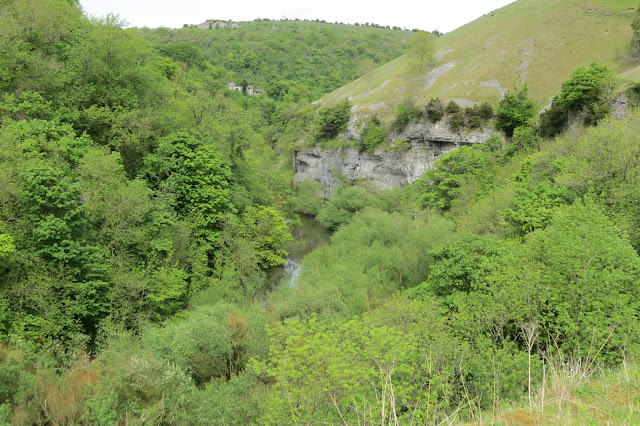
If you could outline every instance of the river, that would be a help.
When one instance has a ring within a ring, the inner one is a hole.
[[[318,247],[328,242],[330,238],[330,232],[319,223],[312,216],[304,215],[300,215],[301,226],[297,226],[292,230],[293,240],[287,244],[285,248],[289,253],[284,266],[271,268],[267,272],[267,291],[271,291],[280,285],[295,286],[300,273],[302,269],[302,259],[309,253]]]

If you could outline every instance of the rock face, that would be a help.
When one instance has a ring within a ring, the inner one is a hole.
[[[629,102],[628,98],[626,94],[622,94],[617,97],[611,101],[611,113],[615,118],[620,119],[624,118],[628,114],[629,108]]]
[[[233,29],[240,28],[238,24],[232,21],[216,20],[211,19],[195,26],[198,28],[203,29],[231,28]]]
[[[314,180],[324,184],[326,194],[332,194],[342,178],[351,181],[367,181],[375,190],[406,186],[413,183],[427,170],[431,168],[434,161],[446,153],[461,146],[484,142],[492,133],[488,130],[460,133],[451,132],[443,121],[436,124],[426,122],[412,123],[400,134],[391,135],[390,139],[397,145],[399,140],[406,140],[411,146],[406,150],[387,150],[379,149],[372,153],[360,152],[356,149],[326,150],[317,147],[296,154],[294,161],[295,173],[295,181]]]

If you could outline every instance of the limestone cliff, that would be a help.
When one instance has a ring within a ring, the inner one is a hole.
[[[360,152],[356,149],[332,150],[324,150],[317,147],[297,153],[294,160],[296,182],[312,179],[325,185],[325,190],[329,195],[337,186],[341,177],[351,181],[367,181],[375,190],[406,186],[416,181],[426,170],[432,167],[433,162],[446,153],[461,146],[484,142],[491,134],[490,129],[457,133],[451,132],[444,121],[434,124],[425,121],[409,124],[402,133],[391,135],[390,140],[406,140],[411,145],[408,150],[399,150],[379,149],[372,153]]]

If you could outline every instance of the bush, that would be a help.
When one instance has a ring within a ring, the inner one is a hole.
[[[632,106],[636,106],[640,105],[640,83],[635,83],[628,89],[627,94],[629,101]]]
[[[195,309],[185,321],[175,324],[170,324],[163,328],[146,331],[141,344],[157,354],[161,354],[165,360],[189,372],[197,383],[205,383],[215,378],[227,379],[244,370],[246,361],[253,356],[264,355],[265,344],[268,340],[265,328],[265,319],[259,308],[240,308],[232,304],[221,302],[215,305],[203,306]]]
[[[535,106],[534,102],[528,99],[528,87],[524,85],[513,93],[508,93],[500,103],[496,116],[496,129],[504,132],[507,137],[512,137],[515,129],[519,127],[528,126],[531,119],[535,113]]]
[[[555,97],[549,110],[542,114],[540,128],[543,135],[549,137],[557,135],[567,127],[569,112],[585,112],[584,121],[586,125],[595,124],[610,112],[610,108],[608,104],[611,90],[615,83],[615,77],[609,68],[593,62],[588,69],[582,66],[575,69],[563,84],[560,94]]]
[[[425,113],[430,122],[435,124],[441,120],[444,116],[444,106],[442,102],[439,98],[431,99],[425,108]]]
[[[483,121],[474,108],[475,107],[468,107],[464,109],[465,123],[465,127],[471,129],[477,129],[482,127]]]
[[[473,109],[476,115],[481,119],[485,121],[491,120],[494,117],[495,113],[493,108],[490,104],[486,102],[482,102],[482,103],[475,105]]]
[[[398,105],[394,121],[392,126],[393,130],[397,132],[401,132],[411,120],[417,119],[421,118],[422,113],[421,109],[417,107],[413,100],[409,99],[406,99]]]
[[[364,127],[362,132],[361,149],[362,150],[371,152],[377,147],[386,141],[387,135],[387,129],[380,122],[376,117],[371,117],[367,122]]]
[[[465,118],[464,114],[460,111],[461,112],[452,113],[448,115],[448,125],[451,131],[458,132],[464,129],[466,124]]]
[[[355,186],[345,187],[340,186],[335,192],[333,196],[324,205],[316,219],[324,226],[330,229],[336,229],[340,226],[350,221],[355,213],[367,207],[373,206],[378,207],[382,207],[382,202],[373,194],[364,188]]]
[[[295,206],[294,208],[295,212],[316,216],[322,207],[324,188],[321,183],[313,180],[305,180],[298,185],[296,189]]]
[[[402,138],[397,138],[399,139],[394,140],[393,145],[394,150],[399,151],[407,151],[411,149],[411,145],[406,139]]]
[[[552,137],[558,134],[564,130],[568,123],[568,110],[565,106],[558,103],[557,101],[557,97],[555,97],[550,108],[543,112],[540,117],[539,131],[542,137]]]
[[[329,139],[337,137],[341,133],[345,131],[350,117],[351,106],[352,106],[348,100],[345,100],[332,107],[323,107],[319,109],[314,123],[315,135],[316,139]]]
[[[434,168],[427,170],[423,176],[415,182],[415,188],[420,192],[420,201],[423,206],[435,208],[445,211],[450,209],[453,201],[457,198],[460,193],[462,184],[465,178],[472,176],[477,176],[486,166],[486,161],[485,156],[478,147],[463,146],[462,147],[448,153],[443,156],[433,164]]]
[[[491,151],[494,152],[499,150],[502,149],[503,139],[500,135],[493,133],[484,143],[487,148]]]
[[[533,128],[529,127],[519,127],[515,129],[511,143],[507,148],[505,155],[506,159],[518,152],[528,151],[537,149],[539,147],[540,141],[538,136]]]
[[[450,101],[447,105],[445,109],[445,112],[448,114],[455,114],[461,112],[462,109],[461,108],[455,101]]]

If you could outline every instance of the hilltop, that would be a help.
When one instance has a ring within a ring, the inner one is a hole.
[[[373,69],[405,53],[407,41],[416,33],[398,28],[388,28],[375,25],[351,25],[318,21],[282,20],[259,20],[247,22],[236,22],[209,20],[200,24],[178,29],[159,28],[155,29],[146,28],[129,30],[156,44],[161,51],[178,47],[197,50],[201,60],[209,62],[220,69],[228,71],[230,80],[240,83],[244,80],[257,87],[271,89],[271,98],[278,99],[282,88],[295,93],[294,102],[300,98],[315,100],[361,76],[368,69]],[[369,64],[363,68],[363,62]]]
[[[460,103],[487,101],[496,105],[504,93],[525,82],[528,84],[530,97],[536,101],[538,109],[543,109],[560,89],[562,83],[573,69],[580,65],[588,65],[594,61],[604,64],[624,78],[639,79],[637,60],[632,59],[630,43],[632,32],[630,27],[637,0],[600,1],[596,0],[519,0],[435,39],[436,63],[432,69],[422,72],[412,71],[406,54],[375,70],[369,80],[372,90],[368,90],[368,82],[361,78],[325,96],[320,103],[331,104],[347,98],[355,105],[353,111],[376,114],[388,117],[392,114],[393,106],[403,99],[413,98],[420,104],[437,97],[446,100],[456,100]]]

